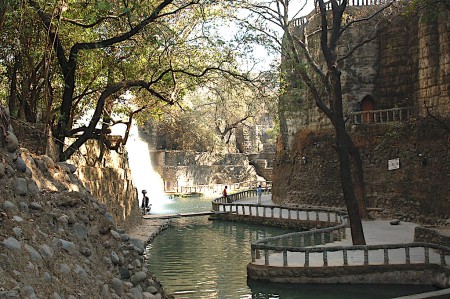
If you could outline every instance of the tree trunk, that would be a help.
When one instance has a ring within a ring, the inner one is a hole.
[[[10,92],[8,104],[9,109],[11,117],[12,116],[17,116],[17,103],[18,99],[17,94],[17,74],[19,67],[19,61],[17,56],[15,56],[14,59],[15,60],[13,66],[11,73],[10,80],[11,80],[10,87]]]
[[[360,211],[357,199],[356,198],[353,186],[353,182],[351,172],[350,154],[348,141],[345,137],[345,123],[338,121],[336,124],[336,144],[339,160],[341,184],[342,186],[343,194],[348,213],[353,244],[354,245],[365,245],[365,239],[360,216]]]
[[[63,100],[61,104],[60,110],[60,114],[54,136],[56,139],[56,143],[58,150],[60,156],[58,160],[63,161],[68,159],[62,154],[64,150],[65,139],[70,128],[70,124],[71,122],[70,117],[72,109],[73,95],[75,87],[75,74],[76,62],[69,63],[70,65],[68,74],[64,79],[65,86],[63,96]]]
[[[352,162],[352,166],[354,181],[355,194],[359,209],[359,214],[361,219],[368,219],[368,215],[366,203],[365,190],[364,175],[362,161],[359,150],[355,147],[352,141],[350,139],[350,150]]]

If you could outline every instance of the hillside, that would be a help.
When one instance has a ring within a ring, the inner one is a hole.
[[[9,123],[8,111],[0,106],[2,137],[0,152],[0,298],[168,298],[161,286],[146,269],[143,254],[146,247],[142,241],[130,237],[113,219],[106,207],[85,188],[75,174],[76,168],[73,164],[57,163],[47,156],[34,154],[24,148],[19,147],[20,143],[15,136]]]

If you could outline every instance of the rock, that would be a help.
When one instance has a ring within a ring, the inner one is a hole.
[[[14,221],[19,223],[24,221],[22,217],[18,216],[13,216],[13,221]]]
[[[153,299],[156,297],[152,294],[147,292],[143,292],[142,294],[145,299]]]
[[[10,131],[7,132],[6,140],[7,144],[6,149],[7,147],[8,152],[13,153],[18,149],[19,143],[17,137]]]
[[[143,299],[142,290],[139,290],[141,289],[134,287],[136,288],[132,288],[131,291],[134,299]]]
[[[152,294],[156,294],[158,291],[156,287],[154,286],[151,286],[147,287],[145,291]]]
[[[47,283],[51,283],[52,281],[52,277],[50,273],[46,272],[44,272],[44,278]]]
[[[145,246],[143,242],[140,240],[135,238],[131,238],[130,237],[129,242],[132,246],[132,248],[140,254],[143,254],[145,250]]]
[[[65,264],[67,263],[62,263],[60,266],[59,272],[64,273],[62,274],[67,275],[69,274],[71,270],[69,266],[70,265]]]
[[[54,238],[53,241],[53,242],[56,246],[61,247],[68,252],[72,252],[75,251],[76,247],[75,244],[69,241],[61,239]]]
[[[23,297],[23,298],[32,299],[37,299],[35,292],[33,288],[34,287],[28,286],[24,286],[21,290],[20,292]]]
[[[114,230],[112,230],[110,232],[111,234],[115,239],[119,239],[120,238],[120,234]]]
[[[19,209],[23,211],[27,211],[28,209],[28,204],[25,202],[21,201],[20,203],[19,201]]]
[[[7,176],[11,178],[11,177],[15,176],[15,172],[13,168],[8,164],[6,166],[5,164],[6,172]]]
[[[20,238],[22,235],[22,229],[19,227],[15,227],[14,226],[13,231],[17,238]]]
[[[73,227],[74,232],[77,238],[82,239],[86,239],[88,235],[88,231],[87,228],[83,225],[79,223],[75,223]]]
[[[44,244],[39,247],[39,248],[42,255],[44,259],[49,260],[51,260],[54,256],[54,252],[52,248],[45,244]]]
[[[126,234],[121,234],[120,237],[121,240],[125,242],[129,240],[130,238],[130,236]]]
[[[88,279],[88,275],[86,271],[87,270],[84,270],[81,266],[77,265],[74,271],[78,276],[80,280],[86,281]]]
[[[88,257],[92,255],[92,253],[90,249],[86,247],[84,247],[80,249],[80,252],[83,256]]]
[[[139,272],[138,272],[131,277],[131,282],[134,284],[132,285],[136,285],[145,280],[146,280],[147,276],[145,272],[141,271]]]
[[[6,174],[6,169],[3,163],[1,161],[0,164],[0,179],[2,179]]]
[[[111,254],[111,260],[113,264],[114,265],[118,265],[120,261],[119,256],[113,251]]]
[[[113,278],[111,282],[111,287],[115,292],[117,294],[120,296],[122,296],[124,291],[123,288],[123,283],[120,279],[116,278]]]
[[[130,279],[131,275],[131,274],[130,270],[126,267],[123,267],[119,269],[119,271],[121,279],[126,280]]]
[[[25,178],[14,178],[13,181],[13,189],[15,194],[18,195],[23,196],[27,195],[28,191],[27,182]]]
[[[19,172],[24,173],[26,172],[27,168],[25,161],[19,156],[16,161],[16,168]]]
[[[69,168],[66,164],[67,163],[58,162],[57,164],[56,162],[56,167],[60,169],[62,171],[66,173],[70,173],[70,169]]]
[[[53,160],[49,157],[45,155],[43,155],[42,158],[43,162],[44,162],[47,169],[53,169],[55,166],[55,164]]]
[[[31,259],[39,263],[42,263],[42,257],[31,245],[25,244],[24,246],[26,250],[27,250],[31,257]]]
[[[40,190],[38,186],[34,180],[30,180],[27,186],[29,194],[34,195],[36,195],[40,193]]]
[[[8,239],[3,240],[3,243],[6,247],[7,248],[13,251],[20,251],[22,250],[20,242],[16,239],[12,237],[6,238]]]
[[[3,202],[3,208],[6,212],[11,211],[17,210],[17,206],[12,202],[7,200]]]
[[[29,209],[37,211],[39,211],[43,209],[41,205],[39,203],[35,202],[31,202],[29,205]]]
[[[400,221],[399,219],[393,219],[395,220],[391,220],[390,223],[392,225],[399,225]]]
[[[51,299],[62,299],[62,298],[58,293],[54,292],[52,295]]]

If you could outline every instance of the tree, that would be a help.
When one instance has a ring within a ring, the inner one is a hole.
[[[98,139],[111,148],[117,148],[126,141],[126,137],[113,144],[108,138],[109,127],[119,122],[124,122],[130,125],[132,117],[138,113],[152,109],[159,110],[165,105],[175,105],[181,100],[186,91],[194,88],[196,80],[206,77],[213,73],[221,72],[242,80],[248,80],[236,67],[235,49],[229,47],[224,43],[203,34],[208,30],[207,19],[217,17],[218,13],[212,8],[220,2],[192,0],[135,1],[131,3],[120,1],[104,1],[83,3],[75,2],[63,2],[51,5],[43,1],[27,0],[27,8],[32,8],[42,25],[58,67],[58,79],[53,79],[52,86],[57,88],[58,103],[52,102],[53,107],[57,107],[59,111],[54,115],[53,134],[58,146],[59,160],[66,160],[83,144],[90,139]],[[128,120],[116,122],[111,115],[118,111],[128,114]],[[87,124],[76,121],[88,111],[93,111]],[[70,145],[66,145],[67,137],[76,138]]]
[[[341,72],[340,66],[343,60],[350,56],[355,50],[374,39],[382,26],[384,18],[383,13],[392,3],[377,7],[371,15],[358,18],[353,18],[345,13],[349,2],[345,0],[340,1],[334,0],[329,1],[319,0],[314,1],[316,12],[319,18],[319,25],[316,32],[320,37],[319,47],[320,55],[313,54],[313,47],[305,36],[305,32],[294,32],[293,24],[295,20],[289,17],[289,0],[279,0],[268,3],[255,3],[244,5],[261,21],[268,22],[279,27],[284,39],[278,38],[277,32],[269,27],[254,27],[255,21],[246,22],[263,35],[278,39],[278,45],[284,61],[289,61],[292,73],[301,78],[301,83],[314,100],[317,107],[326,115],[334,129],[335,137],[334,146],[339,159],[340,178],[343,194],[349,217],[351,231],[354,244],[365,244],[365,240],[360,217],[367,217],[364,196],[364,184],[362,164],[359,152],[345,126],[342,91]],[[372,31],[344,53],[338,49],[339,43],[349,28],[354,28],[367,23],[371,22]],[[307,1],[305,1],[300,10],[306,7]],[[295,12],[295,18],[299,12]]]

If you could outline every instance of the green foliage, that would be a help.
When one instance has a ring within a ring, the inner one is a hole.
[[[413,0],[408,2],[404,13],[407,17],[417,13],[421,13],[424,21],[433,21],[437,19],[439,14],[444,10],[450,10],[450,0]]]

